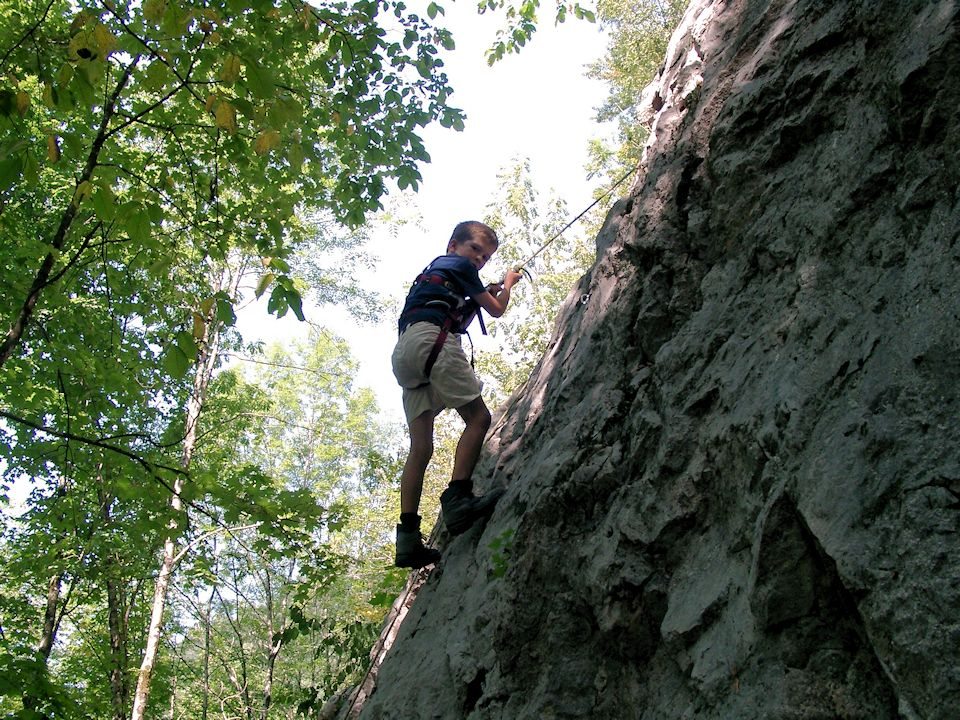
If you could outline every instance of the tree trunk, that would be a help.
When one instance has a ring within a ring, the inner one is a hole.
[[[144,719],[161,638],[163,617],[167,595],[172,575],[179,560],[176,547],[177,539],[182,532],[186,520],[182,495],[186,478],[179,474],[173,484],[173,492],[170,502],[174,517],[170,524],[168,537],[164,541],[163,555],[156,582],[146,646],[138,676],[131,719],[140,720]],[[193,391],[187,403],[181,467],[188,471],[196,445],[198,424],[206,393],[216,362],[219,348],[220,328],[211,311],[208,317],[193,380]],[[222,274],[216,289],[222,288]]]
[[[240,586],[235,565],[232,569],[233,583],[231,590],[233,594],[235,619],[230,615],[230,611],[222,595],[219,596],[226,616],[236,637],[239,653],[240,676],[231,666],[230,671],[230,677],[236,688],[243,703],[244,714],[247,720],[253,720],[254,713],[250,693],[247,657],[243,635],[240,627],[241,617],[240,603],[242,594],[239,590]]]
[[[274,672],[277,659],[282,647],[283,642],[282,637],[276,639],[271,646],[267,660],[266,675],[263,694],[263,701],[260,716],[260,720],[267,720],[268,715],[272,700],[272,685],[274,677]]]
[[[146,645],[139,673],[134,698],[133,710],[131,716],[133,720],[143,720],[149,695],[151,682],[160,643],[164,608],[171,577],[176,563],[175,543],[173,532],[177,526],[174,521],[171,528],[171,535],[165,539],[163,557],[156,582]],[[179,496],[183,486],[182,478],[178,478],[174,485],[174,495],[170,504],[176,512],[182,511],[182,501]]]
[[[110,647],[109,676],[111,700],[111,720],[125,720],[128,702],[129,688],[126,675],[127,665],[127,627],[126,623],[128,616],[122,582],[112,573],[118,557],[114,555],[105,559],[107,564],[103,569],[106,578],[109,642]],[[101,516],[107,529],[112,525],[111,508],[114,498],[105,485],[104,466],[101,462],[97,470],[98,494]]]
[[[37,652],[46,663],[49,658],[56,636],[59,624],[58,608],[63,577],[63,572],[49,577],[44,616],[43,627],[41,637],[37,647]]]
[[[41,637],[37,647],[37,654],[44,663],[48,661],[56,636],[60,616],[58,610],[63,574],[61,573],[50,577],[48,582],[47,597],[44,612],[44,619]],[[37,712],[39,698],[28,691],[21,696],[24,709],[33,713],[31,717],[35,716],[45,720],[48,716]]]
[[[174,674],[170,698],[169,705],[169,720],[174,720],[175,716],[177,685],[178,675]]]
[[[270,649],[268,654],[261,709],[260,720],[266,720],[272,700],[272,686],[276,661],[278,655],[282,647],[283,639],[283,633],[275,633],[273,599],[269,568],[269,566],[264,575],[264,584],[266,604],[267,629],[269,636],[269,644]]]
[[[204,648],[202,678],[202,693],[201,720],[207,720],[209,711],[210,683],[210,661],[212,642],[212,630],[211,625],[212,605],[217,592],[216,578],[211,589],[209,600],[204,610]],[[217,569],[219,565],[219,558],[217,558],[212,577],[217,578]],[[216,558],[216,540],[214,540],[214,555]]]
[[[126,631],[123,608],[124,600],[121,584],[114,578],[108,578],[107,583],[108,617],[110,653],[110,680],[112,715],[113,720],[125,720],[128,697],[128,687],[126,679],[127,658],[126,653]]]
[[[64,572],[59,572],[49,577],[48,582],[41,635],[36,650],[38,657],[46,664],[49,659],[56,637],[62,615],[59,610]],[[37,706],[38,698],[32,695],[27,690],[22,697],[23,706],[27,710],[34,710]],[[61,498],[67,494],[67,484],[65,479],[61,476],[58,481],[56,495]]]

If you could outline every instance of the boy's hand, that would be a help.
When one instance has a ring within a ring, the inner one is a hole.
[[[499,283],[492,283],[487,286],[487,290],[495,297],[499,296],[503,290],[512,288],[522,277],[522,274],[511,270],[507,272],[504,281]]]
[[[480,294],[476,299],[480,306],[494,318],[502,316],[510,300],[511,289],[522,277],[522,273],[512,270],[507,272],[502,283],[492,283],[487,286],[487,292]]]
[[[504,287],[508,289],[512,287],[524,277],[519,271],[515,270],[509,270],[506,274],[503,284]]]

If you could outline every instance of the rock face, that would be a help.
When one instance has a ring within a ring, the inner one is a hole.
[[[662,72],[647,92],[652,136],[634,189],[615,207],[598,239],[598,260],[559,314],[550,350],[490,434],[477,485],[503,484],[508,492],[488,524],[446,542],[443,556],[411,608],[361,715],[365,720],[626,718],[960,718],[960,368],[960,4],[954,0],[695,0],[672,41]]]

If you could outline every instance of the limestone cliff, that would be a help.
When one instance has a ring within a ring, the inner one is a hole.
[[[636,184],[614,209],[598,240],[598,259],[560,311],[549,352],[493,429],[477,477],[479,486],[504,485],[509,490],[489,523],[453,540],[440,536],[445,555],[414,601],[360,716],[366,720],[602,718],[939,718],[960,718],[960,243],[960,116],[960,4],[954,0],[695,0],[670,46],[662,71],[645,95],[652,135]]]

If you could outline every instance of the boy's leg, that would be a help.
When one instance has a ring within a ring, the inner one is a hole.
[[[441,505],[445,524],[452,535],[462,534],[479,519],[488,516],[503,493],[502,489],[494,490],[479,498],[473,495],[471,478],[479,456],[486,433],[490,426],[491,416],[482,399],[478,397],[461,407],[457,408],[466,425],[457,447],[451,484],[441,495]]]
[[[469,480],[477,463],[484,439],[491,423],[491,416],[481,396],[456,409],[465,423],[465,427],[457,446],[452,475],[452,480]]]
[[[410,449],[401,477],[401,509],[400,522],[397,527],[395,564],[400,567],[419,568],[439,561],[440,553],[435,549],[424,546],[420,532],[421,519],[418,513],[425,471],[433,453],[433,428],[435,415],[433,411],[426,411],[409,423]]]
[[[425,472],[433,453],[433,432],[435,415],[433,411],[426,411],[417,417],[409,423],[410,449],[402,472],[400,485],[401,501],[401,513],[417,513],[421,497]]]

